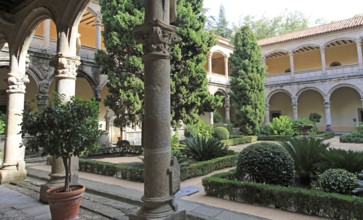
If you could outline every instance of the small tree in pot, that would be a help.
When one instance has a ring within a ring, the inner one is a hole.
[[[57,95],[52,103],[47,106],[42,110],[34,111],[31,107],[27,106],[23,113],[23,121],[21,125],[21,133],[23,138],[27,135],[25,146],[33,151],[41,151],[43,156],[48,155],[57,158],[62,158],[65,170],[65,182],[64,187],[57,187],[57,192],[72,192],[71,177],[71,158],[75,156],[79,156],[86,151],[92,150],[99,146],[99,139],[102,133],[98,128],[98,104],[95,100],[89,101],[84,101],[72,96],[71,101],[65,101],[63,96]],[[75,186],[72,188],[80,188],[80,186]],[[82,185],[83,190],[82,195],[85,189]],[[78,208],[76,214],[78,214]]]

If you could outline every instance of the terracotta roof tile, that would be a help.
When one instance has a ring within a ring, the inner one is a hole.
[[[302,38],[307,37],[318,35],[330,32],[337,31],[350,28],[361,26],[363,26],[363,16],[358,16],[360,17],[356,17],[331,23],[318,26],[298,31],[285,34],[272,37],[259,40],[258,41],[259,46],[263,46],[278,43]]]

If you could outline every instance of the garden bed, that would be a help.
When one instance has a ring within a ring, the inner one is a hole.
[[[363,198],[359,197],[330,193],[326,193],[321,191],[294,187],[287,187],[249,182],[238,181],[233,179],[235,171],[229,171],[231,172],[217,174],[203,179],[203,184],[206,195],[227,199],[234,201],[276,208],[288,211],[337,219],[363,219],[363,214],[362,210],[363,204]]]
[[[133,164],[118,164],[106,162],[97,161],[89,159],[79,159],[79,171],[88,172],[103,175],[109,176],[113,176],[117,178],[122,179],[139,182],[143,182],[144,174],[143,164],[141,163],[137,165]],[[193,163],[189,165],[181,167],[181,180],[189,179],[190,178],[205,175],[216,170],[236,166],[238,157],[238,154],[234,154],[223,157],[217,158],[211,160]]]
[[[221,140],[221,142],[225,144],[227,146],[232,146],[236,145],[249,143],[256,142],[257,140],[257,136],[231,136],[235,138],[231,138],[226,140]]]

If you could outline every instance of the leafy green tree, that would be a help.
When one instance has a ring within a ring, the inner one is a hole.
[[[258,131],[264,118],[265,110],[265,89],[264,84],[265,70],[262,61],[261,53],[255,37],[250,28],[247,25],[243,26],[236,32],[234,42],[234,51],[230,58],[231,62],[232,75],[230,84],[231,92],[231,96],[233,100],[236,115],[237,123],[241,131],[245,134],[253,134]]]
[[[287,33],[304,29],[308,28],[309,22],[307,17],[302,13],[298,11],[289,12],[285,11],[285,12],[278,16],[272,18],[264,16],[258,19],[252,16],[248,16],[244,17],[243,24],[248,25],[255,34],[256,38],[259,39],[266,38]]]
[[[143,90],[144,92],[143,82],[142,45],[137,43],[135,39],[134,34],[131,30],[135,25],[143,23],[143,0],[118,0],[114,1],[100,0],[100,5],[102,9],[102,15],[104,27],[103,35],[105,47],[108,51],[97,51],[96,60],[100,66],[102,74],[108,75],[108,87],[109,93],[104,102],[105,105],[110,107],[114,112],[116,117],[114,123],[122,130],[122,128],[141,121],[143,110]]]
[[[101,68],[101,73],[108,75],[109,79],[108,87],[110,92],[105,101],[105,105],[110,107],[116,114],[115,124],[121,128],[142,121],[144,92],[142,58],[143,54],[142,45],[136,42],[132,30],[134,26],[143,23],[143,16],[144,0],[116,0],[112,1],[100,0],[100,4],[102,9],[104,28],[103,34],[105,46],[108,51],[98,51],[97,56],[97,61]],[[177,9],[178,15],[175,24],[177,27],[177,33],[181,39],[172,47],[171,74],[171,103],[172,125],[177,128],[182,120],[185,123],[192,123],[198,121],[198,116],[204,112],[212,112],[217,107],[221,105],[221,99],[208,94],[206,72],[204,68],[206,61],[206,55],[210,49],[216,42],[214,36],[205,30],[206,17],[204,15],[202,7],[203,2],[195,0],[191,1],[179,0]]]

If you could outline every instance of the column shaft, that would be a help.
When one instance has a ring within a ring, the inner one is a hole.
[[[210,52],[208,55],[208,73],[211,74],[212,74],[212,55]]]
[[[292,104],[293,112],[293,118],[294,120],[298,120],[298,103],[297,102],[293,102]]]
[[[357,39],[359,40],[356,40],[357,53],[358,59],[358,65],[360,70],[362,70],[363,68],[363,63],[362,50],[361,43],[361,39]]]
[[[229,67],[228,69],[229,66],[228,61],[228,57],[225,57],[224,59],[225,69],[226,83],[230,82],[229,81]]]
[[[44,21],[44,27],[43,31],[44,39],[44,46],[46,49],[50,48],[50,19],[48,19]]]
[[[331,114],[330,103],[329,101],[325,101],[324,105],[325,109],[326,126],[326,131],[332,131],[332,127]]]
[[[321,46],[320,48],[321,56],[322,72],[324,74],[326,74],[326,61],[325,54],[325,50],[324,46]]]
[[[290,51],[289,53],[290,67],[291,75],[292,77],[296,76],[293,74],[295,74],[294,65],[294,55],[293,51]]]
[[[270,109],[268,108],[270,108],[269,104],[266,104],[265,113],[265,125],[268,125],[270,122]]]

